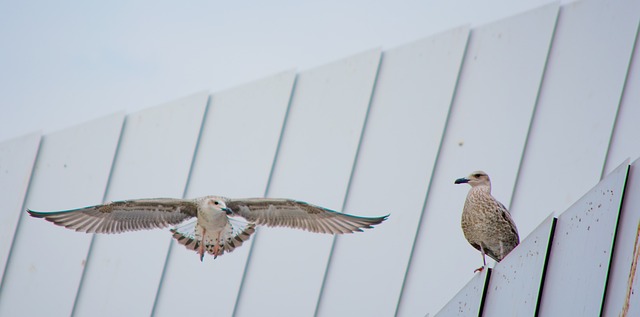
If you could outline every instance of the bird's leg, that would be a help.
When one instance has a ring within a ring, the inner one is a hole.
[[[202,230],[202,234],[200,242],[200,249],[199,247],[198,253],[200,256],[201,263],[203,260],[205,249],[205,236],[206,230],[203,226]]]
[[[219,250],[220,237],[222,232],[223,231],[220,231],[214,245],[214,249],[213,251],[214,255],[214,259],[217,258]]]
[[[482,272],[483,270],[486,266],[485,252],[483,247],[484,246],[480,245],[480,249],[482,254],[483,260],[483,266],[474,270],[474,273],[478,272]]]
[[[483,259],[483,267],[486,267],[486,255],[484,250],[481,246],[482,255]]]

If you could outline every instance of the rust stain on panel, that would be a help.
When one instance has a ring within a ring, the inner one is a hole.
[[[636,271],[640,254],[640,246],[638,242],[640,235],[640,223],[639,221],[636,236],[634,244],[634,256],[631,267],[628,280],[627,295],[626,293],[625,301],[622,312],[621,312],[620,316],[625,317],[628,315],[629,308],[630,304],[630,298],[632,293],[635,275],[636,275]]]

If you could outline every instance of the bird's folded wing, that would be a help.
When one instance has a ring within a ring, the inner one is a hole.
[[[516,244],[519,244],[519,236],[516,225],[511,216],[509,211],[507,209],[503,204],[496,200],[495,200],[498,206],[499,211],[503,221],[507,224],[513,236],[516,241]]]
[[[372,226],[378,224],[387,219],[388,215],[379,217],[361,217],[337,212],[332,210],[302,202],[293,200],[285,199],[252,198],[250,199],[230,199],[226,201],[226,204],[235,214],[244,218],[248,221],[260,225],[264,225],[273,227],[280,226],[301,229],[313,232],[334,234],[349,233],[360,231],[364,228],[372,228]]]
[[[30,215],[37,218],[42,218],[53,223],[76,231],[92,233],[119,233],[129,231],[159,228],[163,228],[172,225],[178,224],[189,218],[197,216],[197,205],[191,200],[160,198],[158,199],[146,199],[119,201],[77,209],[51,212],[40,212],[27,210]]]

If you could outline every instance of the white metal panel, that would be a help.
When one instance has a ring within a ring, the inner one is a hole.
[[[488,268],[477,274],[434,316],[441,317],[458,316],[462,317],[481,316],[483,301],[489,282],[489,277],[493,274],[492,269]]]
[[[485,170],[492,179],[494,196],[508,206],[525,142],[558,11],[558,4],[553,4],[472,30],[469,44],[461,72],[458,86],[429,193],[398,310],[400,316],[421,316],[437,312],[470,278],[474,269],[482,265],[481,254],[467,243],[460,228],[460,215],[469,186],[454,185],[454,179],[468,175],[475,170]]]
[[[31,218],[23,211],[7,267],[0,295],[0,316],[70,316],[84,267],[92,235],[75,232],[52,224],[42,219]],[[73,128],[43,136],[38,156],[25,203],[26,208],[42,211],[67,209],[100,203],[104,195],[122,127],[123,115],[119,114],[95,120]]]
[[[338,210],[342,208],[366,115],[380,59],[380,50],[373,50],[340,61],[299,74],[267,196],[294,198]],[[332,235],[323,235],[289,229],[271,228],[262,228],[254,238],[254,244],[241,290],[236,315],[241,316],[309,316],[314,314],[333,240]]]
[[[637,31],[640,12],[640,1],[634,0],[614,1],[586,0],[568,4],[562,7],[530,134],[521,169],[512,207],[515,221],[519,224],[520,234],[525,236],[551,212],[562,212],[600,179]]]
[[[637,139],[640,134],[640,124],[637,123],[640,116],[640,32],[637,33],[636,40],[635,51],[628,71],[623,95],[620,104],[612,138],[609,147],[605,168],[605,175],[612,170],[622,161],[628,158],[635,158],[640,157],[640,144]]]
[[[208,97],[208,93],[199,93],[184,99],[129,115],[126,120],[120,145],[114,166],[106,198],[110,201],[128,199],[162,197],[183,197]],[[86,271],[83,278],[74,313],[78,316],[145,316],[151,313],[171,238],[168,230],[131,232],[117,235],[95,235],[89,255]]]
[[[469,32],[468,27],[460,27],[426,39],[385,52],[382,59],[372,103],[357,161],[345,211],[363,214],[374,214],[391,213],[390,219],[367,234],[337,237],[319,305],[318,316],[391,316],[395,313],[412,246],[408,241],[414,240],[428,187],[453,95]]]
[[[547,261],[547,256],[553,236],[557,218],[550,216],[542,223],[515,249],[499,263],[497,263],[492,271],[488,289],[485,297],[483,313],[484,316],[536,316],[536,311],[543,280],[543,275]]]
[[[614,238],[629,166],[627,161],[617,168],[567,210],[559,216],[549,257],[539,311],[541,316],[599,316],[601,311],[607,276],[612,252]]]
[[[20,216],[24,211],[23,206],[27,192],[27,188],[31,177],[42,134],[39,132],[8,140],[0,144],[0,189],[0,232],[0,285],[2,285],[2,281],[9,254],[14,238]]]
[[[292,90],[296,72],[290,71],[259,81],[213,95],[207,114],[187,191],[187,197],[196,197],[214,194],[230,197],[262,197],[265,193]],[[206,256],[202,264],[196,254],[173,241],[164,278],[156,301],[155,316],[173,316],[184,315],[193,316],[208,312],[217,316],[232,316],[252,241],[252,238],[235,251],[218,258],[214,262],[213,257]],[[214,308],[211,301],[215,301]]]
[[[611,266],[607,284],[607,291],[604,305],[603,316],[640,316],[640,292],[637,291],[640,284],[640,272],[637,268],[640,256],[640,158],[631,165],[625,191],[624,199],[619,219]]]
[[[640,251],[638,240],[640,234],[640,194],[640,160],[636,160],[631,166],[624,200],[618,224],[618,229],[612,263],[608,280],[603,313],[604,316],[635,316],[640,315],[640,292],[635,291],[640,282],[640,272],[637,268]],[[605,172],[609,172],[618,162],[629,157],[636,158],[640,156],[640,147],[638,143],[638,135],[640,135],[640,125],[636,122],[640,116],[640,45],[638,45],[640,38],[640,32],[636,36],[635,52],[627,75],[627,79],[607,157]]]

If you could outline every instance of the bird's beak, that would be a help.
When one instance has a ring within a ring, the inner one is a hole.
[[[220,209],[225,212],[228,216],[229,215],[233,214],[233,212],[230,208],[227,207]]]
[[[468,178],[458,178],[460,179],[456,179],[454,183],[457,184],[461,184],[470,182]]]

